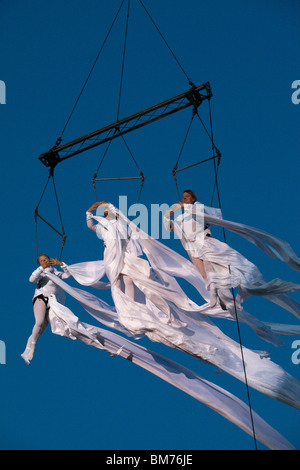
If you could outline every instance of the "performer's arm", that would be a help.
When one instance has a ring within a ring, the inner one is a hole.
[[[29,279],[30,284],[31,283],[35,283],[39,282],[39,281],[43,276],[44,278],[44,268],[41,266],[39,266],[31,275]]]
[[[68,270],[68,269],[67,265],[63,262],[62,262],[57,259],[53,259],[51,258],[50,260],[52,265],[56,265],[61,267],[62,268],[64,272],[60,272],[56,275],[62,279],[66,279],[70,277],[71,275],[71,274]]]
[[[96,232],[98,224],[95,223],[93,219],[92,214],[93,210],[97,209],[97,207],[101,205],[102,206],[110,208],[108,209],[112,209],[115,207],[109,203],[107,203],[103,201],[100,202],[97,202],[95,203],[87,210],[86,215],[87,224],[88,228]]]
[[[92,213],[91,211],[87,211],[86,213],[86,217],[87,227],[95,232],[96,232],[96,228],[97,224],[95,224],[92,217]]]
[[[170,232],[174,232],[174,221],[171,217],[173,216],[174,212],[170,210],[167,210],[164,216],[164,224],[166,231]]]

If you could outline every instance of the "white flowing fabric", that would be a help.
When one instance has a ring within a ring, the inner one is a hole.
[[[186,297],[173,276],[182,277],[203,291],[203,281],[199,282],[201,278],[197,269],[187,260],[153,239],[138,228],[119,211],[114,206],[110,205],[110,211],[117,215],[119,221],[123,222],[122,234],[128,225],[147,256],[153,270],[164,286],[165,291],[171,290],[171,301],[173,305],[167,301],[171,312],[166,323],[161,322],[162,312],[157,313],[156,318],[149,316],[149,303],[146,298],[146,306],[131,300],[119,288],[114,297],[114,301],[120,322],[129,331],[136,334],[145,334],[153,341],[158,341],[186,352],[212,364],[216,365],[239,379],[244,381],[239,345],[226,336],[211,322],[206,318],[198,314],[199,308]],[[247,378],[249,385],[267,394],[299,408],[299,382],[265,357],[261,357],[257,354],[244,348],[247,373]],[[273,332],[281,330],[275,327],[272,332],[272,324],[268,325],[261,324],[261,334],[271,337]],[[245,313],[242,318],[258,330],[258,324]],[[172,324],[171,318],[180,319],[181,327],[177,329],[178,324]],[[174,293],[179,293],[179,298],[186,300],[177,304],[177,297]],[[155,306],[155,310],[159,312],[159,306]],[[286,332],[291,331],[287,325]],[[93,217],[100,222],[101,218]],[[114,231],[119,226],[115,224]],[[114,262],[112,256],[109,261]],[[195,308],[193,313],[190,307]],[[122,265],[118,259],[117,264]]]
[[[300,325],[287,325],[262,322],[244,310],[236,312],[232,307],[225,311],[218,306],[210,308],[208,303],[199,308],[195,308],[203,314],[207,314],[215,318],[224,318],[236,321],[236,313],[238,316],[238,320],[248,325],[264,340],[278,346],[285,344],[275,335],[300,335]],[[89,285],[96,288],[105,289],[110,288],[110,283],[97,281],[104,276],[104,265],[103,261],[94,261],[90,262],[79,263],[68,266],[69,271],[74,278],[82,285]],[[90,299],[86,299],[87,302],[94,302],[96,298],[96,308],[89,306],[89,311],[93,313],[99,319],[96,313],[102,301],[95,296],[94,300]],[[174,288],[179,294],[181,290],[180,285],[175,285],[175,281],[170,277],[167,281],[174,283]],[[111,308],[110,315],[117,316],[115,308]],[[85,291],[81,291],[82,296]],[[108,307],[106,305],[105,312]],[[86,303],[85,308],[88,307]]]
[[[105,229],[102,234],[106,245],[103,261],[80,263],[68,266],[68,270],[80,284],[101,289],[110,287],[114,303],[113,307],[89,292],[71,287],[55,275],[48,274],[49,278],[65,291],[78,300],[85,310],[106,326],[136,338],[146,336],[152,340],[180,350],[217,367],[244,382],[245,378],[244,369],[245,364],[248,385],[269,396],[300,409],[300,384],[297,380],[268,358],[265,352],[255,352],[243,347],[244,365],[241,357],[240,345],[224,334],[210,319],[214,316],[235,319],[232,311],[223,311],[219,308],[212,309],[206,304],[201,307],[188,298],[174,277],[181,277],[191,283],[207,300],[208,292],[204,282],[195,266],[188,260],[169,249],[143,232],[111,205],[110,208],[124,224],[120,230],[118,225],[102,218],[94,217]],[[53,332],[73,339],[77,338],[87,343],[131,360],[188,393],[214,409],[248,432],[252,434],[247,407],[234,396],[164,358],[158,360],[159,356],[113,333],[82,323],[64,306],[51,295],[50,302],[50,323]],[[254,329],[261,337],[276,344],[280,343],[275,335],[279,333],[294,334],[299,331],[296,326],[268,324],[260,322],[245,311],[238,311],[238,317]],[[261,435],[256,438],[271,448],[292,448],[274,435],[273,431],[266,430],[262,421]],[[120,286],[120,275],[129,277],[135,285],[135,298],[131,298],[125,294]],[[131,238],[140,246],[150,262],[138,256],[137,251],[127,249],[129,244],[126,235],[128,225],[132,233]],[[280,296],[272,285],[271,295],[292,310],[297,309],[284,294],[281,285]],[[105,274],[109,277],[109,284],[100,281]]]
[[[133,343],[128,340],[113,333],[81,322],[68,308],[58,302],[54,295],[50,295],[49,300],[50,307],[49,316],[52,333],[75,340],[77,339],[87,344],[108,352],[112,356],[120,356],[145,369],[181,390],[203,403],[252,436],[254,427],[254,438],[269,448],[275,450],[296,450],[291,444],[256,413],[252,411],[253,427],[250,417],[250,411],[248,406],[232,394],[218,386],[204,379],[194,372],[154,352]]]
[[[300,290],[300,285],[278,279],[266,282],[258,268],[238,252],[226,244],[212,237],[207,235],[205,228],[207,224],[221,226],[244,237],[261,249],[271,257],[280,259],[295,269],[300,270],[300,261],[287,243],[260,230],[241,224],[235,223],[222,219],[222,215],[219,209],[207,207],[197,202],[193,204],[184,204],[184,213],[179,215],[173,222],[166,214],[164,220],[166,229],[176,233],[190,257],[201,259],[209,265],[206,271],[207,279],[206,287],[210,290],[210,286],[214,284],[217,288],[224,289],[239,287],[241,291],[238,301],[242,301],[244,297],[249,295],[266,296],[282,295]],[[173,209],[177,208],[176,204]]]
[[[85,309],[105,325],[136,336],[146,335],[149,339],[183,351],[205,362],[212,364],[244,382],[245,380],[243,364],[241,357],[240,345],[229,338],[207,317],[198,313],[186,312],[175,305],[169,305],[172,316],[179,319],[180,327],[172,322],[160,321],[159,311],[151,305],[147,299],[145,303],[136,302],[126,296],[120,289],[116,289],[114,297],[115,309],[88,292],[72,288],[56,276],[49,274],[50,279],[67,292],[78,300]],[[255,352],[243,347],[244,360],[247,373],[247,381],[250,386],[267,395],[300,409],[300,384],[297,380],[268,358],[264,352]],[[68,266],[68,271],[72,273],[72,266]],[[154,314],[150,311],[153,307]]]
[[[113,210],[123,224],[129,226],[130,230],[139,242],[152,267],[157,274],[168,286],[172,286],[173,291],[178,292],[182,298],[186,297],[184,293],[175,279],[175,277],[181,278],[185,280],[197,289],[203,299],[209,301],[209,293],[206,287],[205,282],[196,267],[192,262],[151,237],[140,229],[117,209],[113,205],[110,210]],[[269,283],[265,283],[264,297],[288,311],[298,318],[300,318],[300,303],[284,294],[282,292],[299,290],[299,284],[289,283],[285,281],[276,280]],[[251,288],[249,285],[247,290],[240,290],[237,295],[234,304],[231,296],[231,302],[228,302],[230,297],[227,293],[228,311],[225,314],[215,309],[209,309],[206,305],[199,309],[204,313],[209,315],[218,316],[225,318],[236,319],[236,308],[242,310],[241,304],[251,293]],[[291,258],[292,252],[292,248],[287,249],[287,244],[274,237],[263,232],[270,244],[273,241],[274,246],[281,252],[283,259]],[[209,208],[205,211],[219,215],[218,210]],[[246,313],[242,321],[250,320],[251,316]],[[256,233],[256,243],[259,247],[258,237],[259,229]],[[192,304],[193,310],[199,310],[197,304]],[[217,224],[220,219],[215,216],[214,221]],[[250,326],[253,327],[255,323],[251,322]],[[296,254],[293,259],[296,264]],[[256,229],[251,229],[252,233]],[[226,271],[228,275],[228,265]],[[260,296],[264,293],[260,291]],[[247,232],[246,227],[243,231]],[[286,290],[282,287],[286,286]]]

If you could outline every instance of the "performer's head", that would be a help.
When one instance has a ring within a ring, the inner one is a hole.
[[[104,218],[105,218],[110,221],[114,220],[118,218],[113,212],[108,209],[105,209],[104,214]]]
[[[47,254],[43,253],[41,253],[38,257],[37,262],[38,260],[39,265],[43,267],[44,268],[49,267],[51,265],[49,256]]]
[[[194,204],[197,199],[197,197],[195,193],[192,190],[188,189],[183,192],[182,201],[185,204]]]

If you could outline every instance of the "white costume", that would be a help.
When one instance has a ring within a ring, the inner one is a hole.
[[[48,272],[46,278],[76,299],[94,317],[108,327],[131,336],[142,337],[146,335],[153,341],[157,341],[190,354],[227,372],[240,380],[245,380],[239,345],[224,334],[210,319],[207,304],[200,315],[200,307],[188,298],[178,284],[175,277],[183,277],[206,297],[207,291],[199,273],[192,263],[150,237],[139,229],[111,204],[109,208],[114,216],[106,219],[87,214],[88,227],[100,234],[105,243],[104,260],[81,263],[65,267],[67,271],[81,284],[99,289],[110,287],[115,305],[111,306],[89,292],[71,287],[55,274]],[[112,356],[120,356],[148,370],[209,406],[252,435],[249,408],[233,395],[181,366],[112,332],[83,323],[56,298],[56,291],[49,294],[49,321],[53,333],[73,339],[78,339],[88,344],[109,352]],[[268,358],[264,352],[256,352],[243,347],[247,379],[249,385],[267,395],[300,409],[300,384],[297,380]],[[293,448],[287,441],[253,412],[256,438],[272,449],[289,449]],[[288,325],[266,325],[250,317],[249,324],[253,321],[256,332],[261,329],[266,339],[272,341],[274,333],[299,334],[299,328]],[[122,277],[128,277],[134,288],[134,295],[128,294],[122,285]],[[105,274],[109,277],[110,284],[100,281]],[[131,238],[126,237],[128,225],[131,230]],[[150,262],[142,258],[140,254],[145,254]],[[230,314],[219,309],[225,317]],[[96,227],[91,218],[98,222]],[[298,310],[293,304],[291,310]]]
[[[283,281],[277,278],[267,283],[262,274],[256,266],[242,255],[228,245],[216,239],[211,236],[210,225],[220,225],[243,236],[273,257],[283,254],[285,248],[289,248],[286,243],[259,230],[239,224],[223,220],[220,209],[204,206],[197,202],[193,204],[184,204],[184,212],[171,221],[170,211],[165,212],[164,223],[166,230],[175,232],[191,259],[196,258],[203,260],[206,276],[205,285],[207,290],[212,291],[217,289],[221,304],[228,308],[233,305],[233,296],[227,289],[238,287],[239,291],[235,304],[240,308],[240,303],[250,295],[258,295],[266,297],[275,302],[271,297],[290,293],[300,289],[299,284]],[[290,254],[294,255],[289,259],[290,266],[300,270],[300,262],[290,248]],[[273,242],[277,251],[273,250],[266,243]],[[170,209],[174,211],[181,207],[177,204]]]
[[[112,295],[115,306],[115,310],[107,309],[102,303],[99,310],[102,315],[105,311],[105,322],[111,314],[111,322],[117,328],[137,336],[145,335],[152,340],[180,350],[218,367],[242,381],[245,381],[239,344],[229,338],[205,315],[199,313],[202,308],[190,300],[183,291],[173,276],[179,275],[198,287],[200,276],[193,264],[176,254],[140,230],[110,203],[109,208],[113,221],[87,213],[87,225],[94,231],[98,230],[105,243],[104,262],[104,269],[110,281]],[[300,383],[268,358],[266,352],[254,352],[244,347],[244,355],[246,363],[248,385],[268,395],[300,408]],[[128,242],[127,232],[128,226],[150,262],[127,252]],[[135,287],[135,298],[128,297],[120,287],[119,281],[122,274],[129,276]],[[79,300],[82,305],[86,303],[88,311],[97,317],[97,303],[91,294],[84,293],[84,297]],[[89,265],[81,268],[81,279],[84,279],[84,269],[90,277]],[[95,226],[91,218],[98,222]],[[285,382],[285,388],[280,387]],[[73,274],[70,265],[69,270]]]
[[[35,323],[31,334],[29,338],[24,352],[21,356],[25,361],[29,365],[33,357],[37,341],[44,330],[48,323],[47,312],[49,308],[48,303],[49,296],[51,295],[55,296],[58,301],[63,304],[65,300],[65,292],[46,275],[48,274],[52,274],[62,279],[70,278],[71,274],[68,271],[66,266],[63,262],[61,266],[64,272],[61,272],[52,267],[43,268],[42,266],[38,267],[31,275],[28,282],[39,284],[38,285],[34,293],[33,300]]]
[[[200,375],[167,358],[114,333],[82,322],[66,307],[56,301],[55,297],[52,293],[49,298],[50,309],[49,314],[50,325],[53,333],[74,340],[79,340],[90,346],[93,346],[103,351],[107,351],[112,357],[122,357],[132,363],[141,367],[193,397],[218,413],[253,437],[253,426],[254,424],[255,439],[271,449],[278,450],[296,450],[293,446],[281,435],[252,410],[252,420],[249,407],[233,394],[209,381],[203,379]],[[83,272],[89,263],[80,263],[69,267],[76,277],[83,276]],[[83,301],[83,306],[90,307],[89,301],[93,304],[92,296],[88,299],[87,293],[75,289],[79,301]],[[54,282],[62,286],[66,284],[57,277],[53,276]],[[104,303],[94,298],[94,307],[101,304],[104,312]],[[98,269],[97,262],[91,262],[90,269]],[[69,293],[72,295],[72,287]]]

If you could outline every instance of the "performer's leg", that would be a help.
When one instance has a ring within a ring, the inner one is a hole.
[[[191,257],[191,259],[194,264],[198,270],[205,281],[207,281],[207,277],[206,272],[204,265],[204,261],[203,260],[199,258],[195,258]]]
[[[36,343],[39,338],[48,324],[48,320],[47,307],[44,301],[43,300],[38,298],[34,304],[34,308],[35,324],[32,331],[32,343]]]
[[[195,258],[191,257],[192,262],[193,262],[203,278],[207,284],[208,279],[207,272],[213,269],[211,267],[211,262],[205,261],[199,258]],[[217,304],[218,296],[218,292],[215,284],[214,283],[210,283],[209,287],[210,295],[210,306],[213,307]]]
[[[31,336],[28,339],[25,351],[21,356],[27,364],[30,364],[30,361],[33,357],[37,340],[38,340],[48,323],[47,314],[47,307],[45,303],[41,298],[37,298],[34,304],[34,308],[35,324],[33,328]]]

